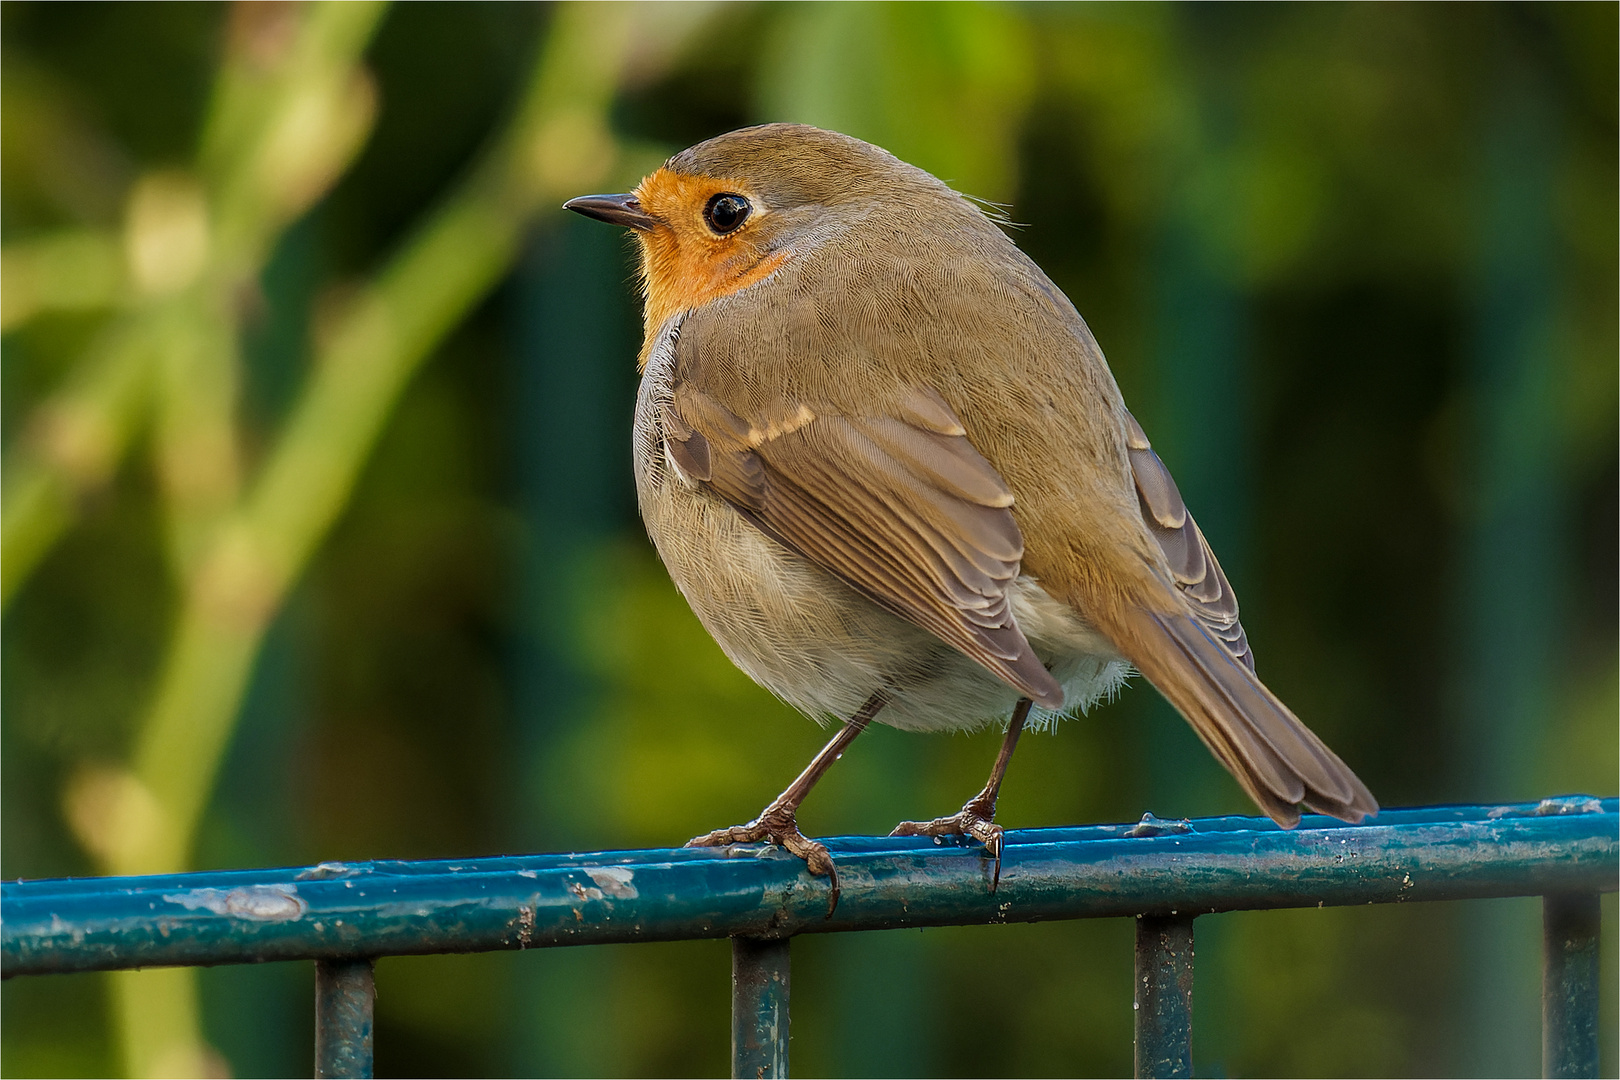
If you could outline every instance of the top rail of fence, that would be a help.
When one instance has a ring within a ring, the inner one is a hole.
[[[828,882],[807,874],[801,861],[769,846],[506,856],[452,860],[346,862],[285,869],[204,872],[146,877],[36,880],[0,884],[0,975],[12,976],[166,965],[198,965],[512,949],[576,944],[746,936],[778,937],[801,933],[1286,907],[1323,906],[1614,891],[1620,874],[1620,800],[1566,795],[1526,804],[1388,810],[1358,827],[1309,814],[1295,830],[1282,830],[1267,819],[1239,817],[1008,831],[999,888],[991,889],[991,865],[979,845],[917,838],[842,837],[826,840],[840,870],[843,898],[828,918]]]

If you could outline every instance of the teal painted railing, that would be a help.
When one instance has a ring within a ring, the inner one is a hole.
[[[1620,801],[1573,795],[1530,804],[1389,810],[1359,827],[1312,815],[1287,832],[1265,819],[1237,817],[1008,832],[999,887],[992,889],[990,861],[980,847],[914,838],[845,837],[826,841],[839,866],[843,898],[828,916],[828,882],[773,846],[660,850],[406,862],[324,863],[313,867],[140,877],[22,881],[0,885],[0,974],[9,977],[153,966],[313,960],[317,963],[316,1076],[370,1076],[375,957],[717,937],[733,939],[733,1076],[787,1076],[791,939],[795,934],[1113,916],[1136,918],[1136,1075],[1190,1076],[1194,918],[1231,910],[1533,896],[1545,896],[1544,1065],[1547,1076],[1597,1076],[1599,893],[1615,891],[1620,871]]]

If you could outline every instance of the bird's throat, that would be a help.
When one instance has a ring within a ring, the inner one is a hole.
[[[649,337],[675,315],[694,310],[747,288],[767,278],[786,262],[789,252],[781,251],[760,255],[746,248],[726,252],[684,251],[675,238],[660,230],[649,234],[637,234],[642,250],[642,266],[645,294],[644,329]]]

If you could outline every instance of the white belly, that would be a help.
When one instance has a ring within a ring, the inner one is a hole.
[[[832,575],[763,534],[718,497],[685,481],[667,460],[658,422],[660,403],[668,399],[671,356],[666,333],[649,358],[639,396],[634,454],[640,509],[649,534],[674,581],[703,624],[734,663],[764,687],[816,719],[847,718],[881,688],[891,699],[876,719],[906,730],[965,729],[1006,721],[1019,695],[1015,690],[931,634],[881,608]],[[1069,608],[1049,596],[1032,577],[1017,578],[1010,600],[1015,620],[1064,689],[1067,711],[1082,710],[1119,689],[1130,673],[1127,664]],[[1037,727],[1051,717],[1036,709],[1031,722]]]

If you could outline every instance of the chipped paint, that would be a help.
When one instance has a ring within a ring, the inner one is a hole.
[[[533,903],[520,905],[518,920],[518,940],[520,949],[527,949],[533,945],[536,925],[536,908]]]
[[[570,882],[567,887],[572,894],[581,900],[588,901],[597,901],[605,898],[602,890],[576,882]]]
[[[1539,816],[1550,814],[1564,814],[1573,813],[1586,814],[1603,812],[1602,800],[1592,796],[1579,795],[1543,799],[1534,813]]]
[[[1602,801],[1596,797],[1587,795],[1569,795],[1545,798],[1531,809],[1510,805],[1494,807],[1487,816],[1491,821],[1507,817],[1599,813],[1603,811]]]
[[[1152,837],[1170,834],[1180,834],[1194,832],[1190,819],[1180,819],[1170,820],[1157,818],[1153,813],[1147,811],[1135,825],[1124,831],[1124,835],[1130,837]]]
[[[604,893],[617,899],[636,899],[639,894],[633,883],[634,871],[627,867],[619,866],[586,868],[586,874]]]
[[[191,910],[205,909],[216,914],[251,920],[277,922],[300,919],[308,908],[306,902],[298,896],[295,887],[288,885],[263,885],[242,887],[227,891],[210,888],[193,889],[183,893],[164,894],[163,900]]]

